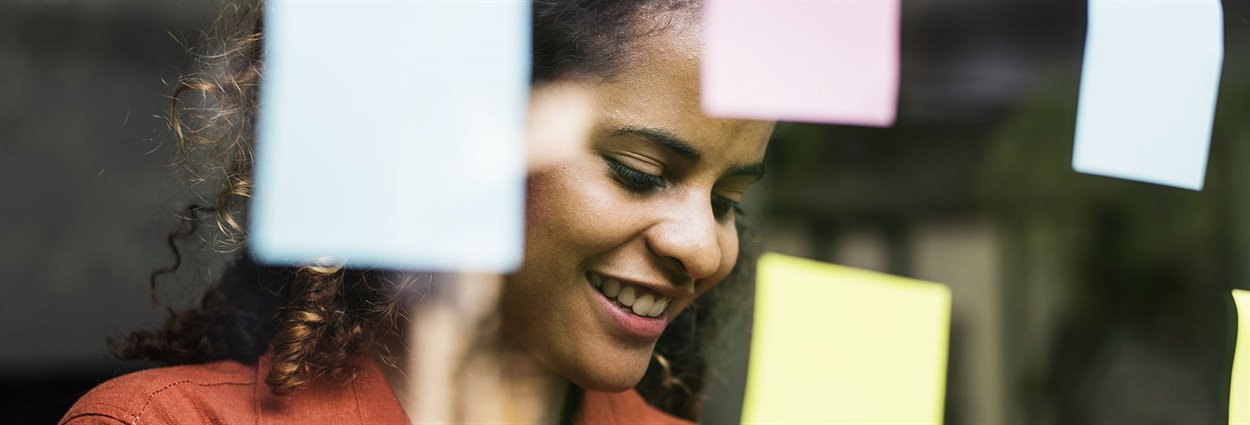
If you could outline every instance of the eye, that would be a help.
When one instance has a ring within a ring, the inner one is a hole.
[[[665,182],[662,177],[645,173],[625,165],[619,161],[606,156],[604,158],[608,166],[612,171],[615,176],[617,181],[627,188],[634,192],[643,193],[664,188]]]
[[[721,220],[728,218],[730,211],[738,215],[746,215],[738,203],[718,195],[713,195],[711,201],[713,213],[716,219]]]

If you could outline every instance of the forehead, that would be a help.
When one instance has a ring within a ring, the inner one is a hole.
[[[712,118],[703,113],[700,101],[700,28],[697,19],[673,17],[663,29],[634,42],[627,60],[618,72],[592,88],[596,106],[596,127],[603,130],[626,127],[658,128],[679,137],[700,151],[708,153],[711,160],[719,158],[732,163],[755,163],[761,161],[773,126],[773,122]]]

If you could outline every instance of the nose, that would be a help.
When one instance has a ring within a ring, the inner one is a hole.
[[[696,281],[713,275],[719,268],[721,263],[721,252],[718,233],[719,224],[713,214],[709,194],[702,194],[697,191],[682,195],[661,212],[663,219],[647,230],[646,238],[649,248],[654,254],[671,262],[675,270]]]

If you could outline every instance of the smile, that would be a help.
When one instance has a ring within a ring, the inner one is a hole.
[[[595,273],[588,273],[588,279],[593,287],[623,310],[627,310],[638,316],[652,318],[662,315],[673,298],[662,296],[649,289],[640,286],[622,282],[616,279],[603,277]]]

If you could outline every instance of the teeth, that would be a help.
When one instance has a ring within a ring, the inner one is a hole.
[[[654,298],[649,294],[645,294],[633,302],[632,309],[635,314],[642,316],[648,316],[654,304]]]
[[[668,305],[670,298],[664,297],[656,301],[653,305],[651,309],[646,315],[652,317],[657,317],[664,312]]]
[[[617,297],[621,286],[618,280],[612,279],[605,279],[602,284],[602,292],[610,298]]]
[[[635,302],[635,291],[634,286],[630,285],[625,285],[620,291],[616,298],[617,301],[626,306],[632,306]]]
[[[592,273],[588,276],[590,283],[610,299],[614,299],[618,303],[630,310],[636,315],[646,317],[657,317],[663,314],[672,299],[668,297],[661,297],[654,295],[648,291],[638,289],[634,285],[622,283],[618,280],[604,277]]]

